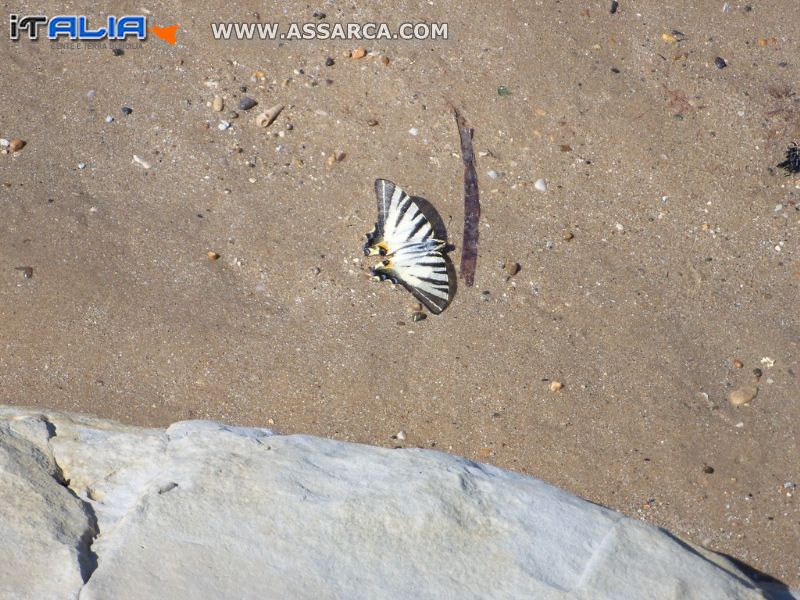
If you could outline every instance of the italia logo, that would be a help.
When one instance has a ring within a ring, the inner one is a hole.
[[[10,14],[9,19],[10,40],[19,40],[22,32],[26,32],[28,39],[38,40],[40,31],[44,31],[46,39],[54,41],[65,37],[71,40],[95,41],[104,39],[113,40],[126,40],[129,36],[141,41],[147,38],[147,24],[145,15],[109,16],[97,26],[89,23],[89,18],[83,15],[60,15],[49,17],[42,15],[26,15]],[[172,45],[176,43],[176,33],[179,26],[174,25],[169,27],[151,27],[152,33]]]

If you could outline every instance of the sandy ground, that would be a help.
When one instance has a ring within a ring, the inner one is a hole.
[[[723,4],[624,0],[612,16],[606,2],[402,3],[393,8],[356,10],[345,4],[284,3],[272,12],[257,2],[119,2],[116,15],[151,10],[151,25],[181,24],[174,47],[154,37],[116,57],[108,50],[54,50],[47,41],[8,41],[8,12],[58,14],[59,5],[20,2],[0,8],[0,137],[26,140],[22,152],[0,156],[0,403],[79,411],[145,425],[204,418],[389,446],[431,447],[527,473],[732,556],[795,587],[800,582],[800,477],[798,326],[800,176],[787,177],[774,169],[789,142],[800,139],[800,14],[789,14],[783,1]],[[360,245],[375,219],[373,179],[385,177],[434,203],[448,226],[458,264],[463,218],[462,164],[448,99],[458,105],[474,129],[483,210],[476,287],[462,286],[444,314],[412,323],[406,290],[370,281]],[[211,39],[211,21],[313,22],[320,9],[328,22],[447,22],[448,41],[220,42]],[[747,406],[732,406],[726,396],[755,379],[759,394]],[[287,107],[269,129],[254,126],[256,112],[279,102]],[[359,44],[375,54],[356,61],[344,55]],[[260,103],[247,113],[236,106],[244,94]],[[209,105],[217,93],[227,101],[221,114]],[[511,279],[502,266],[511,260],[522,266]],[[131,161],[135,153],[153,166],[148,171]],[[549,184],[544,194],[533,187],[539,177]]]

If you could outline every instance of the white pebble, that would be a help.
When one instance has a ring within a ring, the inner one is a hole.
[[[4,148],[9,146],[10,145],[10,141],[8,139],[2,138],[0,140],[0,147],[2,147]]]
[[[415,127],[411,127],[413,128],[409,129],[409,134],[413,136],[417,136],[419,132],[417,128]]]
[[[114,121],[114,117],[110,115],[109,115],[105,118],[105,122],[107,123],[111,123]]]
[[[615,226],[616,229],[621,232],[624,232],[625,228],[623,227],[625,226],[620,223],[616,223]]]
[[[396,435],[396,439],[400,441],[404,441],[406,439],[406,435],[404,431],[400,430]]]
[[[218,125],[218,129],[223,131],[227,129],[231,126],[230,122],[222,120]]]
[[[138,165],[147,170],[151,168],[151,164],[142,158],[136,155],[133,155],[133,162]]]
[[[496,179],[500,176],[499,175],[496,171],[492,170],[488,170],[490,171],[487,171],[487,176],[491,179]]]
[[[544,179],[540,178],[539,177],[534,184],[535,189],[542,192],[546,192],[548,188],[546,183]]]
[[[86,165],[86,164],[82,162],[78,164],[78,168],[82,170],[83,169],[85,169]]]

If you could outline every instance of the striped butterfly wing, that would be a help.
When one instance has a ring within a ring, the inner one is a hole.
[[[456,291],[455,267],[443,251],[445,244],[434,239],[422,242],[413,242],[404,244],[385,260],[373,269],[373,273],[381,279],[389,279],[402,285],[430,310],[433,314],[439,314],[449,305]]]
[[[375,184],[378,216],[375,227],[367,236],[367,242],[364,247],[365,255],[391,254],[405,244],[436,239],[444,240],[443,224],[440,228],[441,219],[428,202],[420,198],[414,198],[405,193],[401,188],[388,180],[376,179]]]

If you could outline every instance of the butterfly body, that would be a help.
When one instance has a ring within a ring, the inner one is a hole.
[[[365,255],[386,257],[372,271],[375,278],[382,281],[388,279],[405,287],[430,310],[435,314],[442,312],[449,304],[455,292],[455,269],[446,254],[446,234],[440,217],[429,203],[423,199],[409,196],[389,180],[377,179],[375,185],[378,207],[378,219],[372,232],[368,233],[364,249]]]

